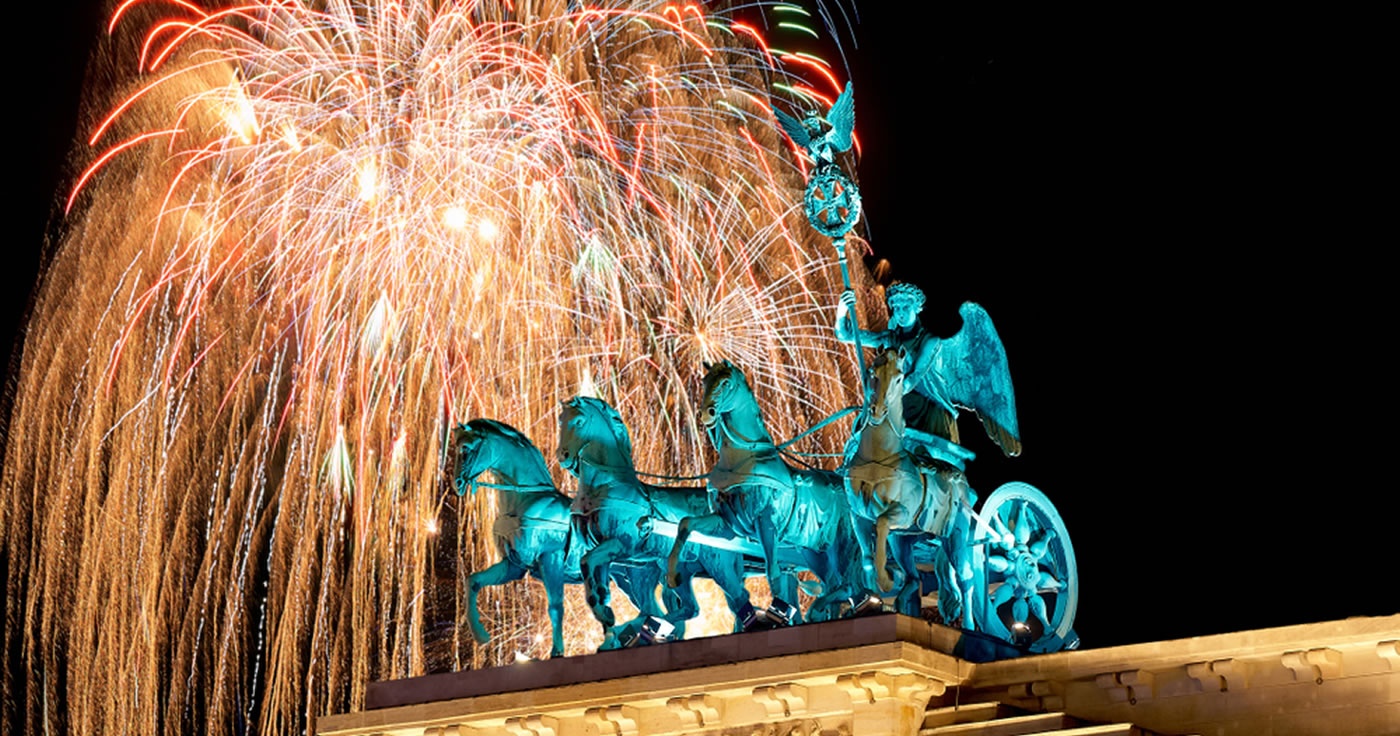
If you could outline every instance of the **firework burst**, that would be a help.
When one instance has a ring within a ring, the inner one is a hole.
[[[5,644],[13,659],[4,683],[9,724],[59,724],[77,732],[297,732],[313,727],[317,714],[361,706],[366,681],[507,662],[548,652],[543,590],[531,583],[481,595],[492,644],[476,647],[464,633],[464,576],[492,562],[490,491],[460,501],[442,484],[443,440],[452,421],[491,416],[523,429],[552,458],[557,402],[585,390],[609,400],[632,426],[639,468],[682,476],[704,471],[709,453],[693,421],[702,361],[729,358],[746,366],[777,434],[790,436],[853,398],[850,356],[831,339],[830,309],[840,282],[830,245],[810,235],[800,212],[801,164],[771,124],[772,91],[837,84],[828,68],[767,47],[759,31],[716,8],[637,1],[592,10],[555,0],[265,3],[209,8],[179,1],[120,4],[109,29],[127,52],[109,113],[94,119],[62,246],[46,276],[26,343],[4,466]],[[573,591],[568,650],[578,654],[602,638]],[[808,449],[834,450],[843,437],[835,428],[817,434]]]

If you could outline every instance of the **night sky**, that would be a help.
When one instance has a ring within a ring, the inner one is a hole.
[[[1378,263],[1384,241],[1361,226],[1380,211],[1380,197],[1338,173],[1330,99],[1309,77],[1318,73],[1306,46],[1253,40],[1255,31],[1163,17],[1027,17],[1018,13],[909,8],[935,4],[871,0],[842,35],[856,90],[858,131],[865,147],[859,170],[874,263],[887,258],[894,278],[919,284],[929,296],[923,322],[942,337],[958,330],[958,304],[976,300],[990,312],[1009,354],[1025,453],[1004,459],[970,416],[962,421],[964,443],[979,454],[967,472],[981,496],[1014,479],[1037,485],[1059,506],[1079,559],[1081,602],[1076,626],[1086,648],[1400,611],[1395,578],[1396,472],[1390,465],[1393,362],[1380,356],[1394,335],[1393,276]],[[99,12],[44,3],[29,8],[36,41],[19,81],[23,103],[11,112],[11,262],[1,310],[7,347],[23,317],[54,210],[74,178],[66,164],[89,44],[98,34]]]

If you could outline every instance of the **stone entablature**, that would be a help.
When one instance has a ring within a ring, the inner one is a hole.
[[[325,736],[438,735],[526,736],[719,734],[914,734],[1035,733],[1071,728],[1064,733],[1337,734],[1400,734],[1400,616],[1366,618],[979,663],[993,643],[964,637],[960,632],[909,618],[887,615],[497,668],[370,684],[365,712],[322,717],[316,730]]]
[[[1286,734],[1400,734],[1400,659],[1396,653],[1400,616],[1368,617],[1048,655],[978,664],[961,693],[971,700],[994,700],[1032,710],[1061,710],[1092,722],[1126,721],[1165,733],[1236,734],[1279,736]]]

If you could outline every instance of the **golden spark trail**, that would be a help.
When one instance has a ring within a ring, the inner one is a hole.
[[[521,428],[544,452],[563,491],[574,488],[553,462],[558,402],[588,389],[613,404],[630,425],[639,469],[678,476],[704,472],[713,457],[694,420],[703,362],[727,358],[745,367],[775,435],[788,438],[857,398],[849,351],[831,336],[840,278],[831,244],[812,234],[800,210],[804,172],[771,120],[773,82],[800,83],[813,68],[833,86],[830,69],[770,54],[758,30],[716,7],[626,0],[590,9],[560,0],[355,2],[294,0],[219,6],[152,0],[122,3],[112,14],[110,54],[95,63],[116,93],[93,90],[66,223],[29,325],[4,457],[0,534],[6,583],[4,718],[7,727],[88,733],[303,733],[324,713],[362,707],[365,682],[542,657],[549,649],[543,587],[531,581],[484,592],[479,601],[492,643],[475,646],[464,623],[465,576],[494,562],[492,491],[458,499],[443,480],[444,440],[452,422],[488,416]],[[590,651],[602,638],[578,591],[571,589],[567,652]],[[836,452],[846,431],[829,426],[801,449]],[[726,632],[729,623],[711,613],[691,634]],[[724,608],[710,586],[706,611]]]

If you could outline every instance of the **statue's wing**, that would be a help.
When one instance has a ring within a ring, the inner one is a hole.
[[[938,347],[939,355],[935,365],[948,399],[958,406],[975,411],[991,439],[1009,456],[1019,455],[1021,448],[1013,388],[1004,347],[987,312],[979,305],[968,301],[958,310],[963,319],[963,327],[952,337],[941,341]]]
[[[775,108],[773,110],[781,127],[797,147],[804,150],[808,147],[810,140],[809,134],[799,120]]]
[[[848,81],[844,90],[834,103],[826,118],[832,128],[827,134],[834,150],[839,152],[848,150],[852,144],[852,137],[855,121],[855,115],[852,84]]]

